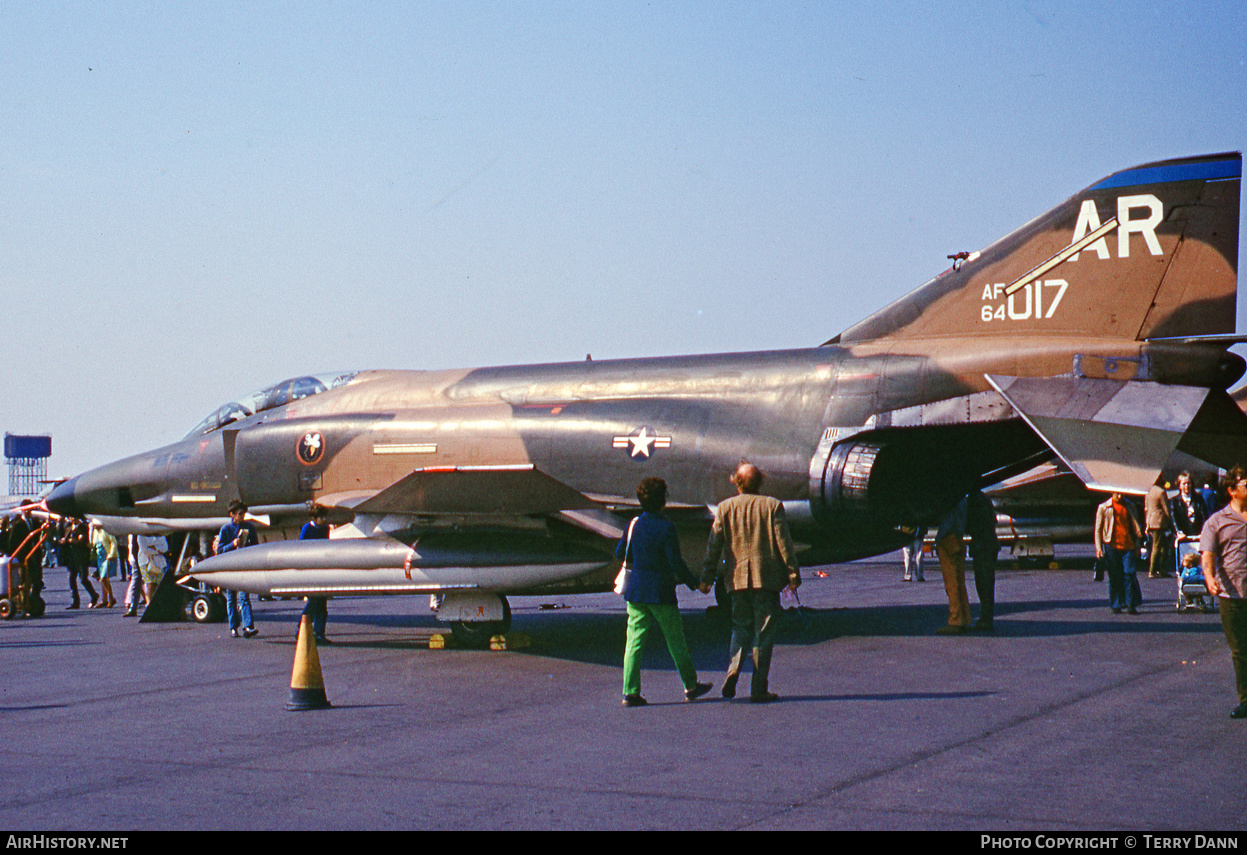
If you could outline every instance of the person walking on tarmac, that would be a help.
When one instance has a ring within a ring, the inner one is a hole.
[[[120,552],[116,538],[97,523],[91,523],[90,542],[96,554],[96,574],[101,583],[100,598],[91,608],[115,608],[116,602],[111,583],[111,579],[119,574]]]
[[[17,565],[19,576],[19,585],[22,590],[26,616],[37,616],[42,614],[43,605],[40,595],[43,588],[43,544],[47,530],[33,522],[29,507],[24,507],[12,521],[9,536],[8,552],[12,563]]]
[[[907,582],[911,581],[920,582],[925,581],[923,573],[923,545],[928,529],[925,525],[916,524],[911,526],[905,526],[901,530],[908,533],[912,531],[913,537],[909,544],[902,548],[903,568],[904,566],[903,581]]]
[[[966,533],[970,536],[970,555],[973,567],[975,587],[980,606],[978,620],[970,627],[973,631],[994,632],[995,579],[999,543],[996,531],[996,513],[991,500],[978,488],[967,495]]]
[[[965,552],[964,537],[966,529],[968,506],[967,498],[962,497],[942,520],[935,537],[935,547],[949,604],[948,623],[935,631],[940,635],[960,635],[970,628],[970,612],[965,581]]]
[[[135,618],[140,601],[145,607],[148,602],[138,564],[139,550],[137,546],[137,536],[132,534],[118,542],[120,546],[124,546],[125,555],[122,556],[122,566],[128,570],[128,577],[122,576],[127,580],[123,602],[125,609],[122,616]]]
[[[1230,501],[1226,506],[1211,515],[1204,525],[1200,538],[1201,566],[1208,592],[1217,597],[1224,636],[1230,651],[1234,670],[1238,704],[1230,713],[1230,718],[1247,719],[1247,473],[1241,465],[1234,465],[1222,481]]]
[[[137,585],[141,585],[145,604],[150,607],[157,587],[166,570],[168,561],[165,553],[168,551],[167,539],[163,536],[135,535],[132,555],[136,568],[135,577],[139,580],[131,585],[131,590]],[[137,612],[137,597],[131,596],[129,609],[123,614],[133,617]]]
[[[327,621],[327,598],[308,596],[303,615],[311,619],[314,636],[318,644],[330,644],[325,634]],[[316,540],[329,538],[331,529],[327,521],[327,510],[319,505],[313,505],[311,513],[311,520],[301,528],[299,540]]]
[[[1113,493],[1110,499],[1097,507],[1094,535],[1097,558],[1104,560],[1109,580],[1110,608],[1114,614],[1121,614],[1123,607],[1130,614],[1137,614],[1137,607],[1142,600],[1134,562],[1138,547],[1143,535],[1142,528],[1121,493]]]
[[[628,618],[623,664],[623,707],[645,706],[647,702],[641,694],[641,660],[648,635],[656,628],[661,631],[684,687],[685,700],[692,701],[711,690],[711,682],[700,682],[689,651],[677,602],[676,585],[682,583],[696,591],[698,583],[682,558],[676,528],[662,513],[667,500],[667,485],[663,479],[651,476],[643,479],[635,490],[643,513],[633,521],[617,545],[615,555],[631,568],[623,594]]]
[[[69,610],[80,608],[80,598],[78,584],[79,579],[91,599],[88,608],[94,608],[99,597],[90,582],[88,573],[90,544],[88,534],[88,526],[84,521],[75,519],[65,519],[61,541],[61,560],[68,570],[72,598]]]
[[[1170,501],[1170,515],[1179,534],[1188,537],[1198,537],[1201,533],[1204,524],[1211,513],[1202,494],[1193,489],[1190,472],[1182,472],[1177,479],[1178,492]]]
[[[1149,554],[1149,578],[1160,578],[1172,576],[1173,558],[1172,553],[1174,524],[1171,516],[1168,497],[1164,489],[1154,484],[1147,493],[1145,501],[1145,522],[1148,538]]]
[[[231,521],[222,527],[217,538],[217,553],[221,554],[258,543],[258,538],[254,524],[246,520],[247,506],[242,502],[236,499],[230,502],[228,509]],[[226,590],[227,614],[231,637],[237,638],[241,627],[242,636],[249,639],[257,635],[258,631],[254,626],[249,593]]]
[[[731,596],[732,627],[728,668],[721,691],[723,697],[734,698],[745,646],[753,639],[753,671],[750,700],[754,703],[769,703],[778,700],[778,695],[769,690],[769,671],[780,610],[780,592],[786,587],[794,591],[801,583],[799,566],[783,506],[779,500],[759,493],[765,475],[752,464],[742,461],[731,480],[739,493],[717,505],[701,574],[701,592],[708,593],[721,572]]]

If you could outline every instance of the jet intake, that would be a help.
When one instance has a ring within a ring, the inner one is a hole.
[[[870,488],[871,476],[883,446],[879,442],[844,442],[833,449],[824,477],[823,500],[827,509],[838,514],[867,514],[870,510]],[[877,482],[876,493],[881,489]]]
[[[998,422],[923,428],[896,428],[859,434],[834,445],[827,453],[820,484],[816,481],[811,492],[811,506],[815,519],[826,528],[856,533],[919,524],[936,524],[956,501],[974,488],[988,486],[982,478],[1048,449],[1019,418]]]

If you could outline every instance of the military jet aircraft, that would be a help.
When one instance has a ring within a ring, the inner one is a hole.
[[[734,492],[727,478],[743,457],[767,472],[765,491],[783,500],[805,564],[837,562],[894,550],[907,539],[900,526],[935,522],[969,489],[999,482],[1057,458],[1092,489],[1145,493],[1174,449],[1225,467],[1242,454],[1247,418],[1225,392],[1247,367],[1228,347],[1247,338],[1234,334],[1241,153],[1225,153],[1151,163],[1112,174],[979,252],[958,255],[950,269],[820,346],[792,350],[431,371],[368,371],[294,379],[218,409],[180,442],[89,471],[55,488],[46,503],[56,513],[97,517],[114,530],[201,530],[221,525],[229,501],[241,498],[266,525],[266,543],[206,559],[195,568],[195,578],[223,587],[279,595],[439,594],[440,618],[488,633],[507,623],[506,594],[607,590],[613,573],[609,549],[636,510],[635,486],[646,475],[662,476],[670,486],[669,512],[692,559],[698,559],[715,505]],[[328,507],[339,526],[332,541],[288,541],[313,502]]]

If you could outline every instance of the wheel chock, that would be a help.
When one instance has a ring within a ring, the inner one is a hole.
[[[316,643],[310,617],[305,615],[301,619],[291,680],[290,697],[284,708],[289,711],[300,711],[330,708],[331,704],[326,697]]]
[[[504,635],[495,635],[490,638],[490,650],[498,650],[502,651],[523,649],[529,647],[531,642],[528,636],[521,633],[515,633]]]
[[[438,650],[445,649],[446,645],[446,640],[444,635],[440,634],[433,634],[429,640],[429,650]]]

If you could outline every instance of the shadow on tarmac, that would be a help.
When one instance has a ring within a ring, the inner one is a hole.
[[[967,633],[965,640],[1034,637],[1067,637],[1107,633],[1222,634],[1219,620],[1200,620],[1194,615],[1177,620],[1161,620],[1155,610],[1173,611],[1170,603],[1144,603],[1140,615],[1111,615],[1106,603],[1097,600],[1061,599],[998,605],[995,633]],[[930,637],[947,619],[947,607],[928,605],[889,605],[822,610],[806,607],[785,609],[776,643],[778,647],[816,645],[839,637]],[[578,612],[555,614],[544,612],[539,615],[517,615],[512,629],[530,634],[532,645],[521,653],[590,664],[619,665],[626,635],[626,615]],[[695,665],[702,670],[717,670],[723,666],[730,635],[730,623],[719,610],[712,608],[705,611],[684,611],[685,633]],[[647,645],[642,664],[643,669],[669,670],[674,669],[660,633]],[[1080,618],[1068,619],[1070,612],[1079,613]],[[1044,620],[1045,612],[1055,616]]]
[[[1171,600],[1162,597],[1143,603],[1140,615],[1111,615],[1105,596],[998,602],[995,633],[969,633],[963,640],[1072,637],[1108,633],[1221,634],[1220,621],[1198,613],[1175,616]],[[824,609],[788,606],[783,611],[777,642],[778,647],[816,645],[841,637],[920,638],[931,636],[947,620],[947,607],[940,603],[906,605],[891,603],[884,605],[847,605]],[[512,632],[528,635],[531,644],[516,654],[613,667],[620,666],[626,633],[626,613],[576,607],[555,609],[518,607],[513,612]],[[451,629],[420,609],[392,614],[336,612],[330,607],[330,633],[334,647],[355,650],[424,652],[433,633],[451,636]],[[723,668],[731,629],[726,610],[713,606],[703,609],[687,608],[682,612],[686,637],[696,668],[707,673]],[[651,639],[642,658],[643,669],[667,671],[675,669],[659,632]],[[287,608],[268,606],[269,618],[297,625],[302,603],[291,603]],[[368,629],[400,629],[401,637],[369,637]],[[265,638],[269,643],[294,646],[295,636]],[[335,634],[334,626],[363,631]],[[867,696],[846,696],[832,700],[860,698]]]
[[[55,641],[27,641],[21,640],[0,642],[0,649],[23,649],[57,647],[92,646],[100,646],[100,642],[79,639],[77,640]]]
[[[1083,599],[997,603],[995,633],[973,635],[977,637],[1056,637],[1104,633],[1136,632],[1187,634],[1193,632],[1218,634],[1222,632],[1219,621],[1198,621],[1198,612],[1181,617],[1190,619],[1177,622],[1156,620],[1158,609],[1167,614],[1174,612],[1170,602],[1154,603],[1143,602],[1139,615],[1112,615],[1106,601]],[[799,636],[811,635],[809,639],[785,634],[783,643],[814,643],[837,635],[852,636],[920,637],[932,634],[946,621],[947,611],[943,606],[889,606],[840,608],[828,612],[805,609],[812,632],[805,630]],[[1071,611],[1087,613],[1086,619],[1032,619],[1028,616]],[[830,621],[835,621],[838,632],[831,633],[823,627]],[[1020,616],[1024,621],[1009,621]]]
[[[944,701],[964,699],[978,699],[995,696],[997,692],[914,692],[910,693],[845,693],[820,695],[783,693],[782,699],[783,703],[806,702],[898,702],[921,701]],[[741,674],[746,687],[735,699],[719,698],[717,690],[696,702],[700,706],[718,703],[747,704],[749,695],[747,686],[750,665]],[[688,703],[683,700],[650,700],[646,701],[648,707],[683,706]],[[674,671],[674,667],[644,666],[644,671]],[[716,682],[716,687],[719,677],[708,677]]]
[[[823,695],[810,695],[784,694],[784,701],[881,701],[885,702],[902,701],[935,701],[965,699],[975,699],[995,696],[998,692],[975,691],[977,692],[909,692],[887,693],[847,693]]]

